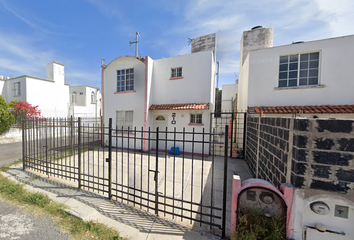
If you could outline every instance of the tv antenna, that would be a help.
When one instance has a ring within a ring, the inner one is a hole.
[[[130,42],[132,41],[129,41],[130,47],[132,44],[136,44],[135,57],[138,57],[138,36],[142,36],[141,35],[137,30],[136,32],[136,41]]]

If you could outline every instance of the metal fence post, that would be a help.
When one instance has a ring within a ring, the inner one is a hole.
[[[81,189],[81,117],[79,117],[78,120],[78,188]]]
[[[49,177],[48,170],[48,132],[47,134],[48,130],[48,125],[46,120],[45,129],[45,145],[46,153],[45,151],[46,165],[46,175],[48,175]]]
[[[247,112],[245,112],[244,115],[244,124],[243,139],[243,159],[246,159],[246,142],[247,126]]]
[[[112,118],[109,118],[109,151],[108,160],[109,166],[108,171],[109,177],[108,175],[109,185],[109,199],[113,198],[112,197]]]
[[[155,183],[155,215],[158,215],[158,160],[159,142],[159,127],[157,127],[156,130],[156,160],[155,173],[154,177]]]
[[[228,163],[228,153],[227,155],[228,149],[228,131],[229,126],[227,125],[225,125],[225,132],[224,159],[224,173],[223,178],[224,176],[223,187],[223,200],[222,219],[222,239],[226,238],[225,237],[226,227],[226,206],[227,188],[227,181]]]
[[[25,155],[26,155],[25,152],[26,151],[25,144],[26,146],[25,139],[26,139],[25,136],[25,132],[24,125],[25,127],[24,119],[22,119],[22,124],[21,122],[22,126],[22,155],[23,165],[23,169],[24,171],[26,167],[25,164],[26,161],[25,158],[26,160]]]
[[[234,123],[234,114],[236,113],[232,112],[231,115],[231,119],[230,134],[230,140],[231,138],[230,144],[231,142],[230,151],[230,155],[228,156],[232,157],[233,140]]]

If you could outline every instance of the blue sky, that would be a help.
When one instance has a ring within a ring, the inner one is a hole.
[[[22,75],[29,75],[46,78],[46,62],[58,61],[65,64],[66,82],[71,85],[81,85],[85,84],[100,87],[101,58],[105,59],[106,64],[119,56],[135,54],[135,45],[130,46],[128,41],[134,41],[136,29],[140,32],[139,43],[139,54],[156,59],[190,53],[188,39],[211,33],[217,33],[217,59],[220,63],[220,72],[219,85],[233,83],[237,79],[239,70],[239,48],[242,32],[258,25],[274,28],[274,46],[289,44],[293,41],[307,41],[354,34],[354,1],[348,0],[234,0],[134,0],[127,1],[117,0],[62,0],[58,1],[42,0],[0,0],[0,75],[16,77]]]

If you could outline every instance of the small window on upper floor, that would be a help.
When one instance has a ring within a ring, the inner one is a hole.
[[[117,71],[117,92],[123,92],[130,91],[134,91],[134,68],[130,68],[132,69],[122,69]]]
[[[310,86],[319,85],[319,52],[313,52],[311,53],[280,56],[279,65],[279,80],[278,87],[280,88],[304,86]]]
[[[95,93],[93,90],[91,93],[91,102],[92,104],[96,103]]]
[[[19,96],[21,96],[21,83],[19,82],[15,82],[14,85],[14,97]]]
[[[182,77],[182,67],[179,67],[175,68],[171,68],[171,78],[175,78]]]

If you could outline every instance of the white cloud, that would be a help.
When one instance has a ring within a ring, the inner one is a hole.
[[[0,33],[1,36],[0,41],[0,75],[15,77],[23,75],[29,75],[42,78],[46,78],[46,63],[57,61],[64,63],[66,67],[66,74],[65,78],[67,83],[72,84],[89,84],[99,86],[100,76],[94,69],[87,68],[86,66],[78,65],[76,61],[67,56],[63,56],[52,50],[44,50],[40,47],[36,47],[33,39],[16,34]]]
[[[55,28],[59,27],[59,26],[39,18],[34,16],[29,15],[27,11],[21,11],[12,6],[11,6],[4,0],[2,2],[6,10],[7,10],[13,15],[29,26],[37,31],[49,34],[57,34],[55,33],[56,32],[50,31],[46,28],[54,29]],[[42,25],[46,25],[48,27],[43,27]]]

